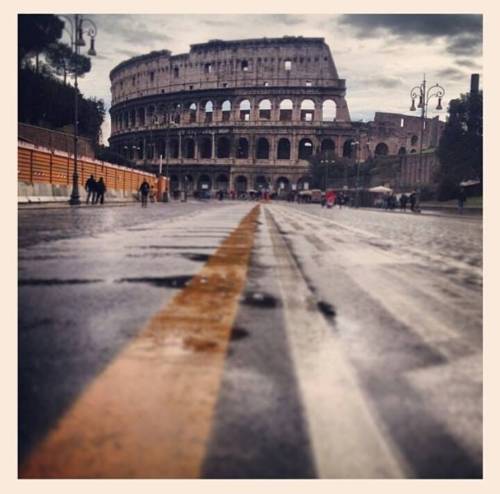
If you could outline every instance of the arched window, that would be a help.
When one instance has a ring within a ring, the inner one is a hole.
[[[300,115],[301,121],[304,121],[309,122],[314,120],[314,115],[315,105],[313,101],[309,99],[306,99],[302,101],[300,109],[301,110]]]
[[[311,140],[307,138],[303,138],[299,143],[299,159],[307,159],[312,156],[313,152],[313,145]]]
[[[353,146],[354,141],[353,139],[349,139],[344,142],[343,149],[343,157],[351,158],[354,157],[355,152],[354,151],[354,144]]]
[[[262,137],[257,140],[256,155],[256,159],[268,159],[269,157],[269,143],[267,139]]]
[[[198,191],[209,191],[211,188],[211,180],[209,176],[205,174],[204,174],[199,177],[198,182]]]
[[[160,123],[167,123],[168,119],[168,115],[166,105],[164,104],[160,104],[158,108],[158,112],[159,118]]]
[[[227,191],[229,187],[229,181],[228,176],[224,174],[219,174],[216,179],[215,188],[218,190]]]
[[[322,107],[322,121],[326,122],[327,121],[334,121],[336,117],[336,105],[334,100],[328,99],[323,102]]]
[[[192,123],[196,122],[197,107],[196,103],[193,102],[189,107],[189,122]]]
[[[247,60],[242,60],[241,63],[241,70],[245,72],[249,70],[249,64]]]
[[[400,147],[399,152],[398,150],[398,155],[405,155],[407,152],[405,147]]]
[[[265,99],[259,102],[259,119],[269,120],[271,117],[271,102],[269,99]]]
[[[134,108],[130,113],[130,121],[131,127],[135,127],[136,125],[136,112]]]
[[[145,112],[144,108],[139,108],[138,113],[138,122],[139,126],[144,126],[145,124]]]
[[[194,159],[195,155],[195,144],[194,139],[190,138],[186,138],[183,142],[184,146],[184,157],[188,159]]]
[[[260,175],[256,177],[255,184],[255,189],[258,190],[267,189],[268,185],[268,183],[265,176],[261,175]]]
[[[282,192],[286,192],[289,190],[290,186],[290,182],[288,178],[284,177],[279,177],[276,181],[276,187],[278,191],[278,193]]]
[[[380,156],[384,156],[388,155],[389,152],[388,147],[385,143],[382,142],[378,144],[377,145],[375,149],[375,155]]]
[[[205,159],[210,159],[212,156],[212,139],[209,137],[203,137],[200,142],[200,158]]]
[[[418,136],[416,135],[412,135],[411,140],[411,145],[414,146],[418,143]]]
[[[220,158],[229,158],[230,154],[230,140],[226,137],[220,137],[217,142],[217,157]]]
[[[291,151],[290,141],[286,138],[281,138],[278,142],[277,159],[282,159],[286,160],[290,159]]]
[[[222,120],[225,121],[229,121],[230,119],[231,107],[231,103],[229,100],[225,100],[222,104],[221,106],[222,112]]]
[[[291,121],[292,119],[293,104],[291,100],[289,99],[285,99],[280,102],[280,115],[279,117],[280,121]]]
[[[179,143],[177,138],[173,138],[169,140],[169,157],[172,158],[179,158]]]
[[[204,108],[205,114],[205,122],[212,122],[213,120],[213,104],[211,101],[207,101]]]
[[[248,158],[249,154],[249,147],[248,140],[245,138],[239,138],[236,153],[236,158],[239,159],[244,159]]]
[[[249,121],[250,119],[250,115],[251,107],[250,100],[246,99],[240,102],[240,120],[243,121]]]
[[[416,153],[416,149],[411,149],[410,153]]]
[[[333,140],[328,138],[321,140],[321,153],[324,157],[329,159],[332,158],[335,152],[335,144]]]
[[[241,175],[236,177],[235,184],[236,192],[239,194],[246,192],[247,188],[247,184],[248,182],[246,177]]]
[[[292,67],[292,61],[290,60],[285,60],[284,63],[284,70],[286,71],[290,71]]]

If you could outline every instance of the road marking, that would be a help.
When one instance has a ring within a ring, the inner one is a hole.
[[[209,435],[231,329],[237,312],[239,296],[244,288],[259,210],[257,205],[250,211],[189,284],[149,321],[139,334],[86,390],[20,468],[19,478],[199,478]]]
[[[353,370],[344,356],[339,342],[324,318],[317,310],[312,296],[282,237],[278,233],[272,214],[266,206],[265,219],[270,229],[276,259],[280,261],[277,270],[283,299],[287,333],[302,398],[318,475],[322,478],[400,478],[408,476],[408,468],[396,449],[381,431],[368,404],[365,400]]]

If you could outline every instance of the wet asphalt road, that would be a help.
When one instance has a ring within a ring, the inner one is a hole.
[[[429,478],[474,478],[482,476],[482,224],[481,219],[429,216],[345,209],[326,210],[314,205],[280,204],[262,205],[247,281],[232,332],[201,475],[208,478],[414,477]],[[137,206],[19,211],[19,455],[21,463],[85,389],[137,334],[146,321],[194,275],[251,208],[253,203],[190,203],[152,204],[146,211]]]

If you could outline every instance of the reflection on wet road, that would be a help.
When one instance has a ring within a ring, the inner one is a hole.
[[[440,217],[345,209],[326,210],[316,205],[265,204],[215,202],[154,204],[146,210],[137,206],[19,211],[19,459],[25,476],[50,477],[363,478],[415,477],[428,478],[476,478],[482,476],[482,222],[474,218]],[[64,434],[71,434],[76,453]],[[117,458],[115,462],[103,461],[102,456]]]

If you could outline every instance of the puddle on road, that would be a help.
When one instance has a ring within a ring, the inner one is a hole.
[[[323,301],[318,301],[316,305],[317,305],[317,308],[321,311],[324,316],[330,319],[336,316],[336,312],[333,306],[327,302]]]
[[[230,337],[231,341],[238,341],[248,337],[250,335],[249,331],[241,327],[234,327],[232,330]]]
[[[208,261],[211,256],[207,254],[199,253],[182,253],[181,256],[189,260],[193,261],[197,261],[204,262]]]
[[[22,279],[18,280],[18,286],[50,286],[63,285],[84,284],[99,283],[105,281],[102,279]]]
[[[262,292],[258,292],[246,291],[241,299],[241,303],[257,307],[266,308],[274,308],[279,306],[279,301],[273,296],[269,294]]]
[[[184,288],[194,276],[184,275],[179,276],[161,277],[149,277],[127,278],[122,278],[116,281],[122,283],[145,283],[150,284],[157,287],[166,288]]]

